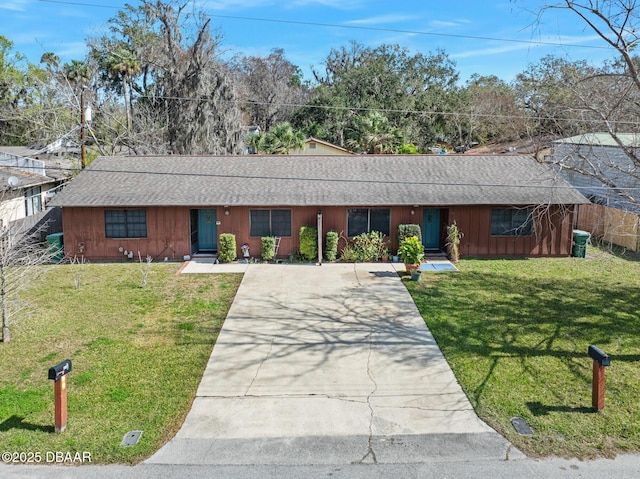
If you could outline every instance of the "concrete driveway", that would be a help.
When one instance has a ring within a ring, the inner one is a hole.
[[[524,458],[500,435],[479,420],[391,264],[271,265],[249,265],[208,363],[191,410],[179,433],[147,462],[162,464],[333,464],[408,461],[431,454],[440,458],[460,455],[505,459]]]

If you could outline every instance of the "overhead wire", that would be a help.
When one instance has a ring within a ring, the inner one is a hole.
[[[508,38],[469,35],[413,30],[400,29],[355,25],[327,23],[296,20],[287,20],[271,18],[255,17],[231,15],[227,15],[215,13],[209,13],[209,16],[214,17],[228,19],[272,23],[323,27],[385,32],[390,33],[402,33],[413,35],[435,36],[466,39],[516,43],[534,45],[553,46],[583,48],[605,50],[610,47],[599,45],[592,45],[576,44],[538,40],[527,40]],[[124,8],[125,6],[104,5],[86,2],[79,2],[60,0],[37,0],[46,3],[73,5],[87,7],[91,7],[108,8],[118,10]]]
[[[511,115],[488,113],[478,113],[463,111],[424,110],[376,108],[349,106],[324,105],[277,102],[264,102],[242,99],[232,100],[216,99],[217,102],[240,104],[247,104],[294,108],[308,108],[326,110],[358,111],[362,112],[377,111],[384,113],[390,113],[453,116],[455,115],[482,118],[492,118],[514,120],[558,121],[562,122],[577,121],[589,121],[582,118],[563,118],[525,115]],[[394,29],[355,25],[350,25],[253,17],[211,13],[210,17],[214,17],[261,22],[297,24],[301,25],[387,32],[404,33],[415,35],[428,35],[467,39],[522,43],[536,45],[571,47],[601,49],[608,49],[609,47],[597,45],[581,45],[558,42],[548,42],[540,40],[526,40],[492,37],[464,35],[436,32],[429,32],[416,30]],[[88,7],[110,8],[116,10],[124,8],[124,6],[106,5],[89,2],[79,2],[67,0],[37,0],[46,3],[61,4]],[[137,98],[147,98],[161,100],[193,101],[204,102],[209,101],[207,97],[152,96],[146,95],[138,95]],[[618,124],[636,126],[640,125],[640,121],[623,121]]]

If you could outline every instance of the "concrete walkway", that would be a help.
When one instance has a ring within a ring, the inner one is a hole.
[[[261,264],[241,265],[245,275],[206,368],[192,408],[180,432],[146,463],[152,464],[350,464],[424,460],[424,456],[500,459],[522,459],[523,455],[477,417],[391,263],[368,264],[326,264],[322,266],[293,264]],[[206,272],[206,268],[187,268],[183,272]],[[209,264],[210,269],[225,266]]]

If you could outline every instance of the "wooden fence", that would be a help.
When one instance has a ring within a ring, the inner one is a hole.
[[[620,246],[632,251],[638,251],[640,248],[640,216],[634,213],[605,206],[596,204],[591,204],[587,205],[580,205],[578,213],[577,228],[591,233],[593,237],[599,238],[606,242]]]

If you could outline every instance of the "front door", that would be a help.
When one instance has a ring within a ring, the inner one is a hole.
[[[422,240],[424,248],[427,249],[440,250],[440,209],[423,209]]]
[[[198,244],[198,251],[217,251],[217,215],[215,209],[198,209],[198,228],[197,232]]]

